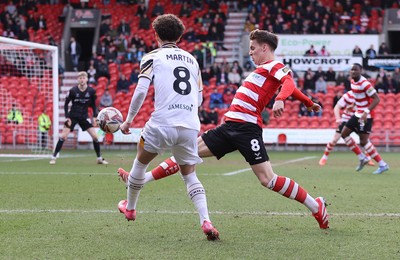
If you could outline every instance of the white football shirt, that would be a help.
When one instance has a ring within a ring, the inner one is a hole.
[[[139,77],[145,77],[151,80],[154,87],[155,96],[154,111],[151,115],[149,123],[156,126],[180,126],[191,129],[200,130],[200,122],[198,116],[198,107],[200,106],[201,99],[198,94],[202,92],[202,83],[201,74],[198,63],[192,55],[173,44],[166,44],[161,47],[145,55],[141,60]]]

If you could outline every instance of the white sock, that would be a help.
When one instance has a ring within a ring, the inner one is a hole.
[[[145,183],[152,181],[153,181],[155,180],[153,176],[151,171],[147,172],[145,174]]]
[[[128,202],[126,208],[129,210],[136,209],[136,206],[140,191],[143,187],[145,183],[145,173],[148,166],[139,162],[136,158],[133,164],[133,166],[129,175],[128,180],[127,198]]]
[[[382,160],[378,162],[378,165],[381,167],[386,166],[387,163],[382,159]]]
[[[181,175],[187,187],[187,193],[189,197],[192,201],[196,208],[197,208],[200,219],[200,224],[202,225],[205,220],[210,221],[207,205],[207,203],[205,191],[203,186],[199,180],[196,175],[196,171],[187,175]]]
[[[304,202],[304,205],[313,213],[317,213],[319,208],[319,206],[315,199],[308,194],[307,195],[307,196]]]

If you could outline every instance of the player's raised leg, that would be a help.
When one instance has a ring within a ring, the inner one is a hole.
[[[321,197],[315,199],[311,196],[310,196],[306,190],[302,188],[299,184],[287,177],[278,175],[273,172],[270,162],[268,161],[262,163],[256,164],[251,166],[254,172],[258,178],[261,184],[269,189],[278,193],[287,198],[296,200],[307,207],[318,222],[321,229],[325,229],[329,228],[329,216],[327,213],[325,202],[325,199]]]
[[[145,183],[156,180],[159,180],[172,175],[178,172],[179,170],[179,166],[176,162],[174,157],[172,156],[161,163],[155,168],[149,172],[146,172],[145,177]],[[128,179],[129,173],[122,168],[118,168],[118,174],[122,182],[126,184]]]

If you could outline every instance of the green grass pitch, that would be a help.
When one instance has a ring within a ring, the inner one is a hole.
[[[117,203],[126,197],[126,188],[118,181],[117,172],[118,167],[130,169],[135,153],[127,151],[104,151],[105,158],[109,161],[110,165],[97,165],[94,151],[71,151],[65,150],[55,165],[48,165],[48,159],[34,159],[0,158],[0,259],[400,259],[400,166],[399,153],[382,153],[383,158],[390,164],[391,170],[379,176],[370,174],[378,167],[367,166],[360,172],[354,172],[358,161],[352,153],[332,152],[326,167],[319,167],[318,161],[323,152],[269,152],[274,171],[278,174],[290,177],[301,185],[313,196],[323,196],[327,199],[331,229],[320,230],[317,223],[305,206],[262,187],[239,153],[233,153],[219,160],[208,158],[196,170],[206,190],[211,218],[220,233],[221,241],[207,241],[201,230],[198,216],[186,193],[186,188],[178,174],[161,180],[149,183],[144,187],[139,198],[136,222],[127,222],[117,209]],[[149,169],[171,155],[166,154],[155,159]]]

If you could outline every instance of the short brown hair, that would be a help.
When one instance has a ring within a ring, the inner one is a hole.
[[[261,44],[264,43],[269,45],[273,51],[277,48],[278,44],[278,36],[275,34],[265,30],[263,30],[256,29],[252,31],[249,36],[250,40],[254,40]]]
[[[166,14],[158,16],[154,21],[153,20],[152,26],[156,32],[159,37],[162,41],[177,42],[183,34],[185,27],[180,19],[176,16],[172,14]]]

